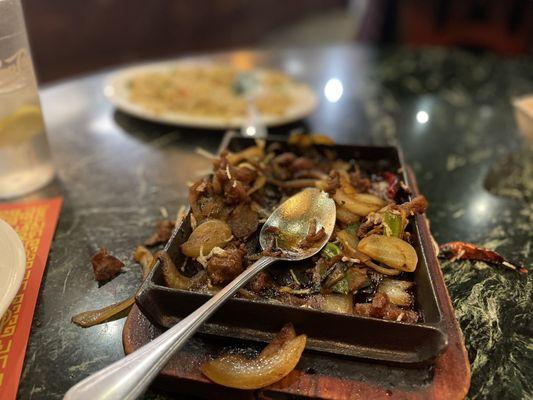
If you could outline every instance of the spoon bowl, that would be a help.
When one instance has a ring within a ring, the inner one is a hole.
[[[260,233],[260,244],[263,250],[267,250],[274,245],[279,254],[273,255],[280,259],[295,261],[311,257],[319,251],[326,244],[334,229],[336,217],[335,203],[326,193],[315,188],[308,188],[291,197],[284,202],[272,213],[263,226]],[[319,232],[321,229],[325,232],[316,238],[317,240],[304,244],[305,238]]]

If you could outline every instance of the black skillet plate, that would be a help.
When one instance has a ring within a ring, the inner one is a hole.
[[[260,341],[270,341],[285,323],[292,322],[298,333],[305,333],[308,337],[306,349],[395,364],[428,364],[447,347],[447,337],[442,326],[441,308],[435,295],[434,282],[430,273],[429,263],[437,263],[428,235],[421,235],[425,216],[416,216],[410,224],[419,261],[415,274],[417,309],[422,313],[422,322],[412,324],[351,315],[341,314],[269,302],[235,298],[230,300],[219,309],[199,331],[204,334]],[[196,309],[209,298],[208,294],[172,289],[165,286],[161,267],[159,261],[136,294],[136,303],[151,322],[167,329]],[[363,170],[374,173],[384,171],[405,171],[400,150],[395,147],[377,147],[346,145],[338,145],[329,147],[335,151],[340,159],[355,159]],[[176,265],[182,265],[184,258],[180,251],[180,245],[186,241],[191,231],[189,214],[176,229],[165,248]],[[234,152],[254,144],[253,139],[233,138],[228,145],[229,150]],[[408,184],[405,172],[403,180]],[[278,265],[273,268],[284,268]]]

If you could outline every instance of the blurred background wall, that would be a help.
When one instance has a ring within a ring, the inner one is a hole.
[[[272,0],[89,0],[82,1],[62,0],[23,0],[34,60],[41,82],[56,80],[122,63],[179,55],[186,53],[254,46],[281,47],[361,42],[382,44],[429,45],[460,47],[475,51],[490,51],[505,55],[515,55],[533,51],[533,1],[525,0]]]

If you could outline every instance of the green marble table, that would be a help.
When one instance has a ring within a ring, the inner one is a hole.
[[[295,129],[326,133],[341,143],[400,144],[430,204],[428,214],[436,240],[442,243],[454,240],[470,241],[493,248],[529,267],[531,262],[532,188],[532,153],[521,138],[513,118],[511,100],[518,95],[533,92],[533,59],[503,59],[495,56],[434,49],[419,50],[348,47],[220,54],[215,57],[230,59],[237,56],[255,65],[276,66],[310,83],[320,95],[320,106],[307,121],[272,130],[280,134]],[[84,330],[70,323],[70,317],[81,311],[102,306],[129,296],[140,282],[140,269],[130,261],[133,246],[144,238],[163,207],[173,214],[186,200],[186,183],[195,172],[208,168],[208,162],[193,151],[198,146],[215,151],[223,133],[162,126],[134,119],[114,110],[103,96],[106,72],[49,85],[41,91],[48,132],[58,173],[54,185],[28,198],[61,193],[65,201],[37,305],[18,397],[22,399],[60,399],[69,387],[91,373],[123,356],[121,338],[122,320]],[[532,398],[533,354],[532,274],[525,276],[478,262],[446,262],[441,265],[465,338],[472,369],[470,399],[513,399]],[[116,256],[129,263],[122,275],[100,288],[92,277],[89,257],[100,245],[107,245]],[[343,88],[339,100],[331,103],[324,95],[324,86],[332,79],[338,79]],[[145,398],[167,398],[162,394],[149,392]]]

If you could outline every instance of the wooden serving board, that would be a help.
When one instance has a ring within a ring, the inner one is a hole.
[[[154,387],[170,393],[194,395],[199,398],[242,399],[257,399],[305,397],[331,399],[463,399],[467,392],[470,380],[469,366],[460,332],[454,320],[447,324],[450,342],[446,351],[438,357],[433,367],[420,369],[389,366],[369,363],[350,359],[334,358],[311,352],[305,353],[296,370],[280,382],[259,391],[243,391],[224,388],[211,382],[201,374],[199,368],[201,364],[210,358],[231,348],[259,348],[253,343],[246,343],[205,336],[192,338],[182,351],[174,356],[154,383]],[[157,337],[162,331],[151,324],[135,305],[128,317],[123,332],[124,350],[128,354]]]
[[[185,347],[171,359],[154,383],[155,387],[167,392],[193,395],[198,398],[237,399],[321,398],[328,399],[433,399],[437,400],[454,399],[461,399],[466,396],[470,382],[470,369],[461,331],[455,318],[454,313],[441,271],[433,250],[426,249],[426,254],[431,255],[429,262],[432,274],[436,283],[436,294],[442,307],[444,326],[448,336],[449,345],[432,366],[417,368],[386,365],[342,357],[335,357],[316,352],[306,351],[296,369],[285,378],[273,385],[257,391],[247,391],[224,388],[211,382],[201,374],[199,366],[210,358],[235,348],[261,349],[264,345],[255,343],[204,335],[197,335],[189,341]],[[159,335],[163,331],[152,325],[135,305],[128,316],[123,332],[124,353],[129,354]],[[431,238],[425,217],[421,232],[424,243],[431,243]]]
[[[192,395],[196,398],[219,399],[286,399],[305,398],[371,400],[387,399],[446,400],[464,399],[470,386],[470,366],[461,330],[458,325],[435,251],[427,219],[423,215],[416,217],[421,219],[420,233],[430,272],[434,280],[437,300],[441,307],[444,328],[448,337],[448,348],[436,358],[433,365],[416,368],[411,366],[388,365],[305,350],[295,370],[282,380],[266,388],[255,391],[229,389],[213,383],[200,373],[200,367],[202,363],[225,352],[237,349],[249,349],[259,351],[266,344],[198,334],[187,342],[183,349],[172,358],[152,385],[166,392]],[[162,330],[151,324],[135,304],[126,321],[123,332],[124,353],[129,354],[161,334]],[[407,168],[408,184],[414,194],[419,193],[415,177],[411,169]]]

